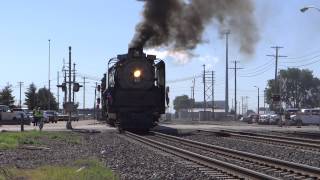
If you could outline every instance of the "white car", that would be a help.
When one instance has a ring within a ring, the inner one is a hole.
[[[23,119],[23,115],[21,113],[17,113],[13,111],[11,111],[9,107],[5,105],[0,105],[0,120],[1,124],[20,124],[20,120]],[[25,124],[30,124],[30,121],[25,121]]]
[[[51,122],[53,123],[57,123],[58,119],[57,118],[57,113],[54,111],[43,111],[43,117],[45,122],[47,123]]]

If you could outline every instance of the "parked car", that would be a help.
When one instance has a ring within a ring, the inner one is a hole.
[[[57,116],[57,120],[60,121],[68,121],[69,119],[69,115],[65,114],[58,114]],[[71,121],[79,121],[79,116],[77,115],[72,115],[71,117]]]
[[[18,112],[18,113],[11,110],[10,109],[8,106],[4,105],[0,105],[0,123],[3,125],[10,125],[21,124],[21,120],[23,120],[24,124],[29,125],[31,124],[30,120],[26,119],[24,119],[25,114],[22,112]]]
[[[27,108],[14,108],[11,110],[19,116],[17,117],[21,117],[19,119],[23,118],[24,120],[32,122],[30,121],[32,121],[30,115],[30,114]]]
[[[49,122],[53,123],[57,123],[58,119],[57,118],[57,113],[54,111],[43,111],[43,114],[44,122],[49,123]]]
[[[297,125],[318,125],[320,124],[320,120],[319,109],[302,109],[301,112],[296,113],[298,114],[292,115],[290,117],[291,122],[292,120],[292,124]]]

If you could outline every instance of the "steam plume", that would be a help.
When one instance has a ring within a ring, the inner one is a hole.
[[[143,20],[136,26],[136,33],[130,45],[132,47],[143,47],[147,48],[162,47],[167,47],[174,51],[190,51],[196,48],[199,43],[203,43],[202,35],[208,24],[212,23],[217,26],[219,32],[223,32],[224,29],[228,28],[232,30],[233,35],[240,45],[240,51],[247,54],[253,54],[255,50],[255,46],[259,39],[259,35],[254,16],[254,6],[251,0],[188,0],[143,0],[145,3],[143,13]]]

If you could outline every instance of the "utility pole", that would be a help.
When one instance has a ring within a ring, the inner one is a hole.
[[[19,86],[19,106],[21,109],[22,105],[21,94],[21,90],[23,83],[24,82],[18,82]]]
[[[244,115],[244,105],[243,100],[244,102],[244,97],[242,95],[241,99],[241,103],[242,109],[240,110],[242,110],[241,114]]]
[[[215,93],[214,88],[214,71],[212,71],[211,81],[212,85],[212,96],[211,94],[212,98],[212,107],[213,119],[215,119],[215,104],[214,99],[215,101],[214,96],[214,91]]]
[[[194,113],[193,112],[195,100],[194,94],[195,88],[195,77],[192,81],[191,94],[191,98],[192,102],[191,107],[191,117],[193,121],[194,119]]]
[[[83,109],[85,109],[85,91],[86,81],[86,77],[83,77]]]
[[[207,65],[203,65],[203,85],[204,83],[203,90],[203,97],[204,101],[203,104],[204,102],[203,106],[205,117],[206,115],[206,105],[207,107],[206,100],[206,91],[205,93],[206,89],[206,70],[205,66]]]
[[[229,110],[229,96],[228,81],[228,77],[229,67],[228,65],[229,59],[228,55],[229,56],[228,50],[229,42],[228,42],[229,40],[230,30],[228,30],[225,32],[226,40],[226,67],[225,71],[226,69],[225,81],[226,85],[225,83],[225,111],[226,115],[228,114]]]
[[[286,56],[279,55],[279,49],[280,49],[284,48],[279,46],[273,46],[275,47],[271,47],[271,48],[276,50],[276,54],[274,55],[268,55],[266,56],[274,57],[276,62],[275,65],[275,77],[274,84],[275,82],[274,86],[275,88],[274,92],[274,95],[279,95],[279,91],[278,76],[278,59],[282,57],[288,57]]]
[[[68,70],[64,69],[64,82],[66,86],[67,84],[67,71]],[[67,101],[67,87],[64,92],[64,103],[68,102]]]
[[[245,108],[246,106],[245,111],[246,116],[248,116],[247,112],[248,114],[248,101],[249,97],[247,96],[245,96]]]
[[[48,81],[49,85],[48,86],[49,90],[48,105],[48,109],[51,110],[51,76],[50,78],[51,70],[51,53],[50,55],[51,51],[50,53],[51,49],[51,41],[49,38],[48,42],[49,46],[49,55],[48,57],[49,61],[48,76]]]
[[[264,91],[264,97],[263,95],[264,103],[264,114],[266,114],[266,105],[265,107],[266,103],[266,88]]]
[[[260,99],[259,90],[259,86],[258,89],[258,112],[257,110],[258,114],[259,116],[260,114]]]
[[[234,96],[235,96],[234,102],[235,106],[234,104],[235,114],[234,119],[236,122],[237,118],[237,70],[242,69],[244,68],[238,68],[237,65],[239,62],[240,61],[233,61],[234,65],[235,65],[234,68],[229,68],[234,70],[235,79],[234,83],[236,84],[234,84],[235,88],[235,92]]]
[[[59,87],[58,87],[60,82],[59,81],[59,70],[57,73],[57,88],[58,86],[57,91],[57,97],[58,109],[58,113],[60,109],[60,100],[59,91]]]

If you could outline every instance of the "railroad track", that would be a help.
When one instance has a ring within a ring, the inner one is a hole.
[[[289,147],[297,149],[302,149],[312,151],[320,152],[320,142],[319,140],[315,140],[302,138],[298,138],[281,136],[269,135],[252,133],[235,131],[227,130],[214,131],[210,130],[199,130],[197,131],[211,133],[216,133],[221,135],[223,134],[227,136],[232,136],[236,138],[243,139],[248,139],[257,140],[265,143],[282,146]]]
[[[131,133],[126,133],[126,135],[136,140],[156,148],[194,162],[211,170],[210,174],[214,177],[217,175],[219,177],[235,179],[320,179],[320,169],[313,167],[280,160],[240,151],[234,150],[212,145],[163,134],[154,132],[154,136],[148,137],[139,136]]]

